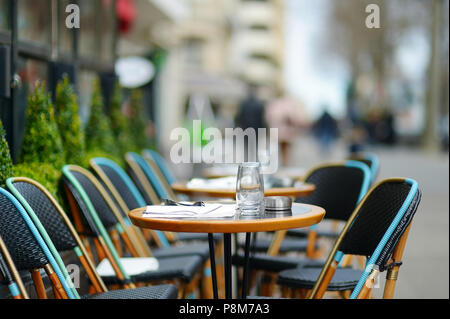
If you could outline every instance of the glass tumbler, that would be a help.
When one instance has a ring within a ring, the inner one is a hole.
[[[263,210],[264,196],[264,183],[261,172],[261,166],[259,162],[245,162],[239,165],[237,178],[236,191],[236,199],[237,205],[242,215],[258,215]]]

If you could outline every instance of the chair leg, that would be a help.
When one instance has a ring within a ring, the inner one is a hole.
[[[36,268],[35,268],[31,270],[30,271],[35,288],[37,295],[39,299],[48,299],[44,284],[43,283],[42,278],[40,273],[40,269]]]
[[[281,286],[281,297],[283,298],[287,298],[289,297],[291,288],[290,288],[286,286]]]
[[[392,267],[392,268],[388,269],[384,291],[383,298],[386,299],[392,299],[394,295],[395,288],[398,276],[400,266],[399,262]],[[411,226],[411,223],[407,228],[397,244],[394,250],[392,258],[392,262],[398,262],[402,260],[403,253]]]
[[[272,273],[264,272],[263,274],[261,287],[260,291],[260,295],[269,297],[273,295],[274,286],[275,284],[276,274]]]
[[[119,280],[123,280],[125,279],[123,274],[120,269],[115,260],[111,254],[102,237],[97,237],[93,239],[95,243],[96,244],[99,255],[101,254],[106,258],[108,259]],[[133,288],[135,288],[135,284],[134,283],[128,283],[130,284],[125,284],[122,286],[126,289]]]
[[[352,291],[346,290],[342,291],[339,291],[339,296],[343,299],[349,299],[351,292]]]
[[[127,249],[131,254],[134,257],[140,257],[137,251],[133,245],[127,233],[124,232],[120,234],[120,235]]]
[[[91,293],[100,293],[104,291],[95,275],[89,265],[84,255],[80,255],[78,258],[81,264],[85,270],[87,275],[91,282],[91,285],[94,290],[95,291]]]
[[[225,296],[225,292],[224,288],[225,284],[224,281],[224,268],[223,247],[223,240],[220,240],[217,244],[215,249],[216,255],[216,264],[217,280],[218,292],[219,298],[224,298]]]
[[[325,274],[325,276],[320,286],[317,291],[316,295],[312,297],[315,299],[321,299],[324,295],[331,280],[334,275],[335,272],[338,265],[338,262],[335,260],[333,260],[330,266]]]
[[[363,287],[357,297],[357,299],[367,299],[374,284],[375,280],[379,273],[379,271],[374,269],[372,269],[371,272],[366,280],[366,281]]]
[[[211,276],[211,264],[210,260],[207,260],[204,265],[203,268],[203,273],[201,277],[201,298],[204,299],[212,299],[213,297],[212,283]]]
[[[122,246],[120,240],[120,238],[116,229],[113,229],[109,231],[109,234],[113,244],[119,256],[122,257],[123,255],[123,251]]]
[[[353,257],[355,256],[351,255],[348,255],[348,254],[344,256],[342,261],[341,263],[342,267],[345,267],[351,265],[353,261]]]
[[[48,264],[44,266],[44,268],[51,282],[54,289],[55,296],[59,299],[69,299],[69,298],[60,281],[53,269],[49,264]]]

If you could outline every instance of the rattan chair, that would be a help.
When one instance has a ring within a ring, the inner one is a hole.
[[[160,154],[153,150],[147,149],[143,151],[143,154],[146,159],[150,159],[154,161],[165,178],[168,184],[169,185],[173,184],[176,180],[175,176],[174,175],[171,171],[168,165]]]
[[[7,248],[11,255],[11,258],[19,271],[26,270],[30,271],[35,286],[37,297],[45,299],[48,297],[41,275],[40,269],[45,269],[52,285],[54,294],[56,298],[65,299],[76,299],[80,298],[69,276],[61,270],[54,256],[46,244],[43,236],[50,237],[47,233],[37,228],[28,213],[15,197],[4,189],[0,188],[0,234]],[[126,290],[119,290],[112,292],[107,291],[82,297],[86,298],[93,298],[108,299],[112,298],[119,299],[152,298],[175,298],[178,290],[172,285],[162,285],[160,286],[148,287]],[[25,298],[26,292],[19,285],[20,292]]]
[[[298,198],[297,202],[316,205],[323,207],[326,211],[325,219],[339,221],[346,221],[358,203],[370,187],[372,178],[371,172],[367,165],[358,161],[349,161],[351,160],[340,163],[335,163],[325,164],[312,168],[305,176],[305,182],[314,184],[316,187],[315,191],[308,197]],[[334,239],[338,236],[339,232],[331,230],[321,230],[319,226],[314,226],[309,229],[295,229],[287,231],[287,236],[292,237],[321,237]]]
[[[308,204],[316,205],[324,208],[326,212],[324,219],[346,221],[364,195],[368,191],[370,180],[370,172],[366,165],[359,162],[347,161],[342,163],[332,163],[326,164],[313,168],[306,176],[306,181],[315,185],[316,189],[310,196],[298,199],[297,201]],[[272,250],[268,250],[266,254],[258,254],[250,257],[249,261],[251,269],[267,272],[264,281],[263,288],[261,293],[265,295],[271,295],[275,276],[279,271],[300,267],[323,267],[324,260],[313,259],[305,257],[283,256],[277,255],[284,250],[276,251]],[[312,244],[316,242],[316,238],[328,232],[319,230],[315,227],[311,227],[308,234],[309,246],[309,256],[314,256],[314,247]],[[303,229],[296,229],[277,233],[277,241],[283,240],[281,247],[287,238],[283,238],[282,234],[294,235],[305,230]],[[244,262],[244,258],[243,254],[235,254],[233,257],[233,264],[242,266]],[[327,234],[326,237],[333,237]]]
[[[16,267],[8,250],[3,240],[0,235],[0,273],[3,279],[3,281],[8,287],[10,294],[13,299],[29,299],[29,297],[21,278]]]
[[[167,198],[172,199],[175,197],[168,192],[167,192],[163,184],[163,177],[157,173],[158,167],[151,166],[151,162],[147,161],[141,156],[139,154],[130,152],[126,154],[125,158],[127,163],[127,171],[147,203],[160,203],[162,199]],[[198,233],[188,233],[182,232],[180,233],[172,233],[173,237],[170,238],[172,242],[180,241],[184,242],[191,241],[204,241],[208,240],[208,234]],[[219,234],[213,234],[217,244],[222,240],[222,236]]]
[[[359,161],[365,163],[369,168],[371,172],[371,185],[375,182],[378,175],[379,169],[379,160],[377,156],[375,154],[367,152],[363,152],[361,153],[355,153],[350,155],[348,159],[350,160]]]
[[[91,167],[110,192],[122,211],[127,213],[132,209],[146,206],[146,202],[133,182],[123,169],[114,162],[105,158],[95,158],[90,160]],[[159,248],[153,250],[153,254],[156,256],[190,255],[195,254],[201,256],[205,263],[204,266],[205,267],[204,276],[210,276],[209,255],[209,245],[205,243],[193,243],[177,245],[171,245],[171,241],[178,243],[177,236],[170,232],[152,231],[153,237]],[[204,287],[203,292],[204,294],[211,289]],[[209,287],[209,284],[205,286]]]
[[[123,212],[127,212],[133,209],[146,206],[146,202],[131,179],[122,168],[112,161],[104,158],[95,158],[90,161],[92,167],[97,174],[110,191],[118,203]],[[209,246],[206,244],[201,243],[197,244],[182,245],[183,248],[179,248],[179,253],[187,253],[192,254],[194,251],[198,254],[207,259],[209,255]],[[170,252],[167,248],[171,246],[170,241],[174,241],[174,237],[169,240],[166,236],[166,234],[160,231],[154,231],[154,238],[159,247],[164,248],[166,252]],[[153,253],[157,253],[155,249]]]
[[[325,265],[321,270],[316,268],[298,268],[279,272],[277,283],[283,287],[299,290],[310,298],[322,298],[326,291],[352,291],[350,298],[368,298],[375,280],[380,272],[388,270],[383,298],[393,298],[394,291],[403,253],[412,219],[417,210],[421,198],[421,194],[416,181],[409,179],[393,178],[384,180],[372,187],[349,218],[326,261]],[[367,262],[364,270],[337,268],[344,254],[359,255],[367,257]]]
[[[314,184],[316,187],[315,191],[307,197],[299,198],[295,201],[302,203],[317,205],[326,208],[326,218],[345,221],[356,205],[358,198],[362,198],[368,188],[370,179],[370,172],[365,164],[355,161],[347,161],[344,163],[324,164],[311,170],[306,176],[306,182]],[[277,253],[298,252],[306,252],[308,257],[315,257],[318,248],[316,238],[321,236],[330,237],[336,237],[335,232],[321,231],[318,233],[317,226],[313,226],[308,230],[302,229],[285,231],[281,232],[288,235],[287,237],[281,236],[282,241]],[[262,240],[257,240],[254,246],[254,252],[267,252],[274,240],[269,239],[264,239]]]
[[[128,171],[133,180],[140,190],[146,202],[151,203],[160,203],[162,199],[170,198],[171,196],[165,189],[163,184],[161,180],[153,169],[150,165],[143,157],[138,154],[133,152],[128,152],[125,156],[128,168]],[[157,200],[155,200],[153,194],[157,195]]]
[[[158,259],[159,267],[156,271],[149,271],[131,276],[126,275],[127,271],[121,265],[119,247],[121,242],[112,240],[108,230],[116,230],[131,253],[135,257],[148,257],[152,254],[148,247],[148,255],[139,250],[135,234],[125,229],[126,225],[117,210],[112,208],[112,201],[105,200],[108,195],[99,182],[95,183],[94,177],[87,171],[77,166],[65,166],[63,169],[64,181],[74,219],[81,221],[76,224],[77,230],[81,233],[86,233],[86,228],[90,233],[94,233],[94,242],[98,248],[112,264],[117,266],[117,276],[105,276],[101,278],[110,285],[126,282],[130,279],[134,282],[141,283],[178,280],[180,284],[182,297],[186,297],[194,292],[200,277],[203,261],[200,256],[193,254],[189,255],[165,256],[154,254],[152,256]],[[145,263],[146,258],[138,259]]]

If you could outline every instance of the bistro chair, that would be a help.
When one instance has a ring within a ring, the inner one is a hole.
[[[379,273],[387,270],[386,281],[383,298],[393,298],[394,291],[404,249],[411,224],[412,219],[417,210],[421,197],[421,192],[416,181],[410,179],[392,178],[381,181],[370,190],[351,215],[334,245],[323,268],[300,268],[282,271],[279,274],[277,283],[283,287],[299,290],[310,298],[322,298],[326,291],[352,291],[350,298],[354,299],[369,298],[374,283]],[[364,271],[337,267],[345,254],[366,256],[367,261]]]
[[[9,192],[0,187],[0,235],[9,251],[18,270],[22,271],[26,270],[30,272],[38,298],[47,298],[47,294],[42,279],[40,270],[44,269],[50,279],[53,290],[56,296],[60,298],[79,298],[78,294],[75,290],[69,276],[61,270],[58,264],[39,232],[23,207]]]
[[[332,209],[337,213],[337,217],[327,211],[326,218],[341,220],[345,220],[353,210],[357,202],[358,197],[362,198],[369,186],[370,176],[370,172],[364,164],[356,161],[348,161],[342,164],[325,164],[314,169],[306,174],[306,182],[314,184],[317,188],[313,193],[307,197],[297,199],[297,202],[316,205]],[[312,258],[317,256],[318,245],[316,239],[318,235],[316,225],[307,230],[302,229],[283,231],[273,239],[257,239],[252,248],[256,252],[266,252],[275,245],[277,247],[275,254],[279,253],[298,252],[305,252],[308,257]],[[326,193],[318,191],[317,187],[328,181],[330,182]],[[336,236],[335,232],[322,231],[318,236],[332,237]],[[347,202],[341,200],[347,195],[340,192],[350,192],[354,199]],[[338,174],[347,174],[344,181]],[[343,202],[347,205],[342,207]],[[317,170],[322,167],[324,170]],[[287,239],[284,234],[288,234]],[[324,169],[329,167],[328,171]],[[238,245],[242,247],[243,243]],[[277,242],[273,243],[276,238]],[[319,197],[321,201],[317,200]]]
[[[177,291],[170,286],[162,286],[154,291],[144,289],[140,293],[136,291],[132,293],[124,291],[124,296],[120,291],[113,294],[103,295],[108,290],[103,280],[97,272],[90,255],[77,232],[69,219],[57,202],[42,185],[30,179],[29,178],[11,178],[7,180],[7,186],[14,194],[24,206],[40,233],[44,235],[44,239],[52,248],[54,256],[59,256],[59,254],[66,251],[73,250],[78,258],[86,273],[92,285],[93,291],[98,294],[98,298],[121,298],[122,294],[125,298],[141,298],[158,297],[157,293],[161,293],[162,297],[175,297]],[[95,238],[103,243],[104,250],[104,254],[111,256],[115,252],[108,252],[107,249],[108,238]],[[135,288],[135,285],[129,281],[124,276],[123,280],[125,288]],[[118,262],[117,267],[123,270],[123,266]],[[117,265],[110,260],[113,268]],[[61,267],[65,268],[64,263]]]
[[[91,167],[110,192],[122,211],[127,213],[133,209],[146,206],[146,202],[133,182],[123,169],[114,162],[108,159],[102,158],[95,158],[90,161]],[[205,262],[204,276],[209,277],[211,273],[209,263],[209,245],[202,243],[179,245],[171,245],[171,242],[176,242],[176,237],[170,232],[155,231],[151,230],[152,237],[159,248],[153,250],[154,254],[185,255],[200,255]],[[211,290],[208,282],[203,289],[204,293]],[[206,282],[204,279],[202,282]]]
[[[369,168],[371,172],[371,183],[373,184],[375,181],[377,177],[379,170],[379,160],[377,156],[375,154],[367,152],[364,152],[360,153],[355,153],[350,155],[348,159],[350,160],[359,161],[365,163]]]
[[[25,209],[15,197],[4,189],[0,188],[0,234],[7,248],[11,255],[12,260],[19,271],[27,270],[31,272],[36,292],[38,298],[44,299],[48,298],[46,289],[40,273],[40,269],[45,269],[51,283],[55,297],[59,299],[79,299],[80,297],[74,288],[70,277],[64,275],[50,250],[45,243],[40,231],[35,225]],[[175,298],[177,294],[177,289],[172,285],[159,285],[161,286],[145,287],[127,290],[106,291],[92,295],[82,296],[82,298],[105,299],[120,299]],[[22,296],[27,297],[26,292],[20,283],[18,286]],[[48,237],[48,234],[44,231],[42,234]]]
[[[177,180],[175,176],[170,169],[168,165],[162,156],[157,152],[153,150],[147,149],[143,151],[143,156],[148,160],[150,160],[154,162],[161,173],[164,177],[168,185],[174,184],[173,183]]]
[[[29,299],[29,297],[22,280],[15,265],[11,256],[3,240],[0,235],[0,274],[2,277],[3,281],[8,287],[10,294],[13,299]]]
[[[118,203],[123,212],[128,212],[133,209],[146,206],[147,205],[144,199],[133,182],[123,169],[114,162],[108,159],[102,158],[91,159],[90,163],[94,171],[110,191],[114,198]],[[178,250],[180,254],[198,254],[207,259],[209,255],[209,247],[207,244],[199,243],[180,246],[175,246],[172,250]],[[166,233],[159,231],[153,231],[155,235],[154,238],[159,248],[167,248],[171,246],[170,241],[166,236]]]
[[[176,280],[180,281],[181,288],[180,292],[182,297],[192,296],[199,279],[203,261],[201,257],[193,254],[181,256],[163,256],[154,254],[148,249],[151,256],[155,257],[159,265],[158,269],[145,272],[130,276],[126,276],[127,271],[121,264],[121,259],[120,254],[117,249],[117,243],[113,243],[109,236],[107,229],[116,228],[119,232],[124,243],[132,253],[133,257],[137,257],[138,262],[146,263],[147,259],[140,256],[137,250],[131,235],[123,230],[123,219],[119,216],[118,212],[114,213],[108,203],[112,204],[112,201],[106,201],[103,196],[107,196],[107,194],[103,189],[103,195],[99,190],[100,184],[95,185],[86,175],[87,171],[75,166],[66,166],[63,168],[64,180],[72,212],[74,218],[79,220],[84,218],[85,224],[92,225],[89,230],[95,233],[94,243],[100,248],[96,250],[103,253],[104,257],[108,258],[112,266],[117,265],[117,276],[104,276],[103,279],[107,284],[114,285],[130,279],[136,283],[144,283]],[[78,223],[77,227],[83,233],[85,232],[83,227]],[[101,239],[106,243],[101,246]]]
[[[111,160],[104,158],[93,158],[90,162],[92,169],[112,195],[112,196],[117,203],[125,216],[130,210],[137,208],[146,206],[147,204],[134,183],[122,168],[117,164]],[[164,233],[160,231],[149,231],[153,239],[159,247],[166,247],[170,246],[170,242]]]
[[[170,198],[170,196],[164,187],[161,180],[157,174],[144,158],[138,154],[133,152],[128,152],[125,156],[126,161],[130,175],[134,181],[139,181],[136,184],[141,192],[145,200],[150,203],[159,203],[166,198]]]
[[[324,219],[342,221],[347,221],[349,217],[368,190],[371,177],[368,167],[363,163],[352,161],[347,161],[340,163],[329,163],[318,166],[310,170],[306,176],[306,182],[314,184],[316,188],[312,194],[297,201],[302,203],[316,205],[324,208],[326,212]],[[325,261],[321,260],[302,257],[284,256],[280,256],[276,248],[283,239],[283,235],[296,234],[304,229],[295,229],[282,232],[277,232],[272,246],[265,255],[259,254],[251,256],[249,260],[252,269],[257,270],[266,271],[266,277],[262,292],[265,295],[271,295],[274,281],[277,273],[283,270],[301,267],[322,267]],[[311,227],[308,234],[309,245],[309,249],[313,249],[312,242],[313,244],[319,236],[332,237],[325,231],[319,230],[315,227]],[[242,265],[244,261],[244,255],[238,254],[232,257],[235,264]],[[314,251],[310,251],[309,256],[314,255]],[[349,260],[342,264],[347,265]]]
[[[127,163],[127,170],[130,176],[140,191],[147,203],[160,203],[163,198],[173,198],[170,194],[166,192],[161,181],[162,180],[157,173],[157,172],[141,155],[131,152],[126,154],[125,158]],[[172,233],[171,241],[204,241],[208,240],[208,234],[196,233]],[[217,243],[222,240],[220,234],[214,234]],[[154,200],[154,194],[158,197]],[[158,189],[155,193],[154,189]],[[221,251],[219,247],[217,251]]]
[[[340,221],[346,221],[358,203],[370,187],[372,178],[371,172],[367,165],[358,161],[347,160],[341,163],[333,163],[320,165],[311,169],[305,176],[305,182],[309,183],[313,183],[316,187],[315,191],[308,197],[298,198],[297,202],[313,204],[326,208],[326,214],[325,219]],[[318,229],[319,227],[314,226],[309,229],[295,229],[287,231],[287,236],[301,238],[310,236],[335,239],[338,236],[339,232],[331,230]]]

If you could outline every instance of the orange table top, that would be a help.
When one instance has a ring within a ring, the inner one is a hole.
[[[250,232],[273,231],[305,227],[311,226],[320,222],[323,218],[325,214],[325,210],[318,206],[297,203],[293,203],[291,210],[286,213],[278,213],[266,211],[258,216],[241,216],[237,210],[235,217],[221,218],[154,218],[141,216],[146,207],[131,210],[128,214],[133,224],[140,227],[156,230],[179,232],[208,233],[229,233]]]

